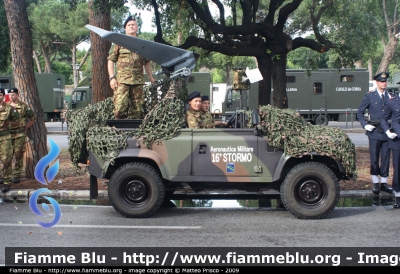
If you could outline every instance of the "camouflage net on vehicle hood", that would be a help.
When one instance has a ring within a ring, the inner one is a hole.
[[[143,141],[146,146],[150,148],[153,142],[158,142],[169,139],[175,136],[176,132],[185,125],[185,103],[187,100],[187,91],[186,84],[180,77],[165,80],[158,85],[144,86],[145,99],[143,105],[143,112],[144,118],[142,123],[138,129],[127,131],[123,131],[107,125],[107,121],[114,118],[113,109],[114,105],[111,97],[105,100],[76,111],[69,111],[67,117],[69,132],[69,151],[72,162],[78,171],[79,163],[86,164],[89,154],[89,150],[101,157],[103,161],[113,164],[121,149],[125,149],[127,145],[127,141],[129,137]]]
[[[295,109],[279,109],[270,105],[257,107],[260,118],[260,125],[264,135],[267,139],[270,145],[278,147],[283,149],[286,155],[299,158],[305,155],[312,155],[312,153],[318,153],[322,155],[326,155],[340,160],[345,168],[347,173],[353,175],[353,179],[357,177],[356,164],[356,149],[354,144],[344,131],[336,127],[313,125],[305,121]],[[251,111],[247,112],[248,117],[251,117]],[[253,127],[249,123],[247,127]]]

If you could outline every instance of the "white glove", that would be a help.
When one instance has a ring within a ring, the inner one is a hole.
[[[387,136],[391,139],[395,139],[393,138],[397,137],[397,134],[393,132],[389,132],[391,131],[389,130],[386,131]]]
[[[371,131],[369,132],[373,131],[374,128],[375,130],[375,126],[368,124],[363,128],[367,130],[367,131]]]

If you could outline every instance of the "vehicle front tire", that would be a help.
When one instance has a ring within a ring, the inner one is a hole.
[[[326,217],[337,205],[340,194],[340,186],[336,176],[330,169],[321,163],[307,162],[295,166],[287,175],[281,186],[280,191],[282,201],[286,209],[297,218],[302,219],[321,219]]]
[[[154,214],[161,206],[164,200],[165,194],[165,187],[162,179],[159,173],[150,165],[142,163],[127,163],[116,170],[109,181],[108,188],[108,195],[111,204],[117,212],[126,217],[133,218],[145,218]]]

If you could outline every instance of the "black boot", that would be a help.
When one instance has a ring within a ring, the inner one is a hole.
[[[396,209],[400,208],[400,197],[395,197],[395,201],[393,205],[393,208],[397,208]]]
[[[10,185],[9,184],[5,184],[1,190],[4,194],[5,193],[9,191],[10,189]]]
[[[381,183],[380,190],[391,194],[393,193],[393,189],[389,187],[388,186],[386,183]]]
[[[374,183],[374,187],[372,191],[374,194],[379,194],[380,193],[379,184],[380,183]]]
[[[13,182],[16,184],[20,182],[20,176],[15,176]]]

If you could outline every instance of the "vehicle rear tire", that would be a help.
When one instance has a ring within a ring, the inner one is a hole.
[[[324,114],[322,115],[318,115],[315,119],[315,124],[318,125],[328,125],[329,121],[329,116]]]
[[[165,187],[162,179],[159,173],[150,165],[142,163],[129,163],[122,166],[116,170],[109,181],[108,190],[109,199],[111,204],[117,212],[126,217],[133,218],[145,218],[154,214],[161,206],[164,201],[165,193]]]
[[[302,219],[321,219],[326,217],[337,205],[340,194],[340,186],[336,176],[330,169],[321,163],[307,162],[295,166],[287,175],[281,186],[280,191],[282,201],[286,209],[297,218]]]

